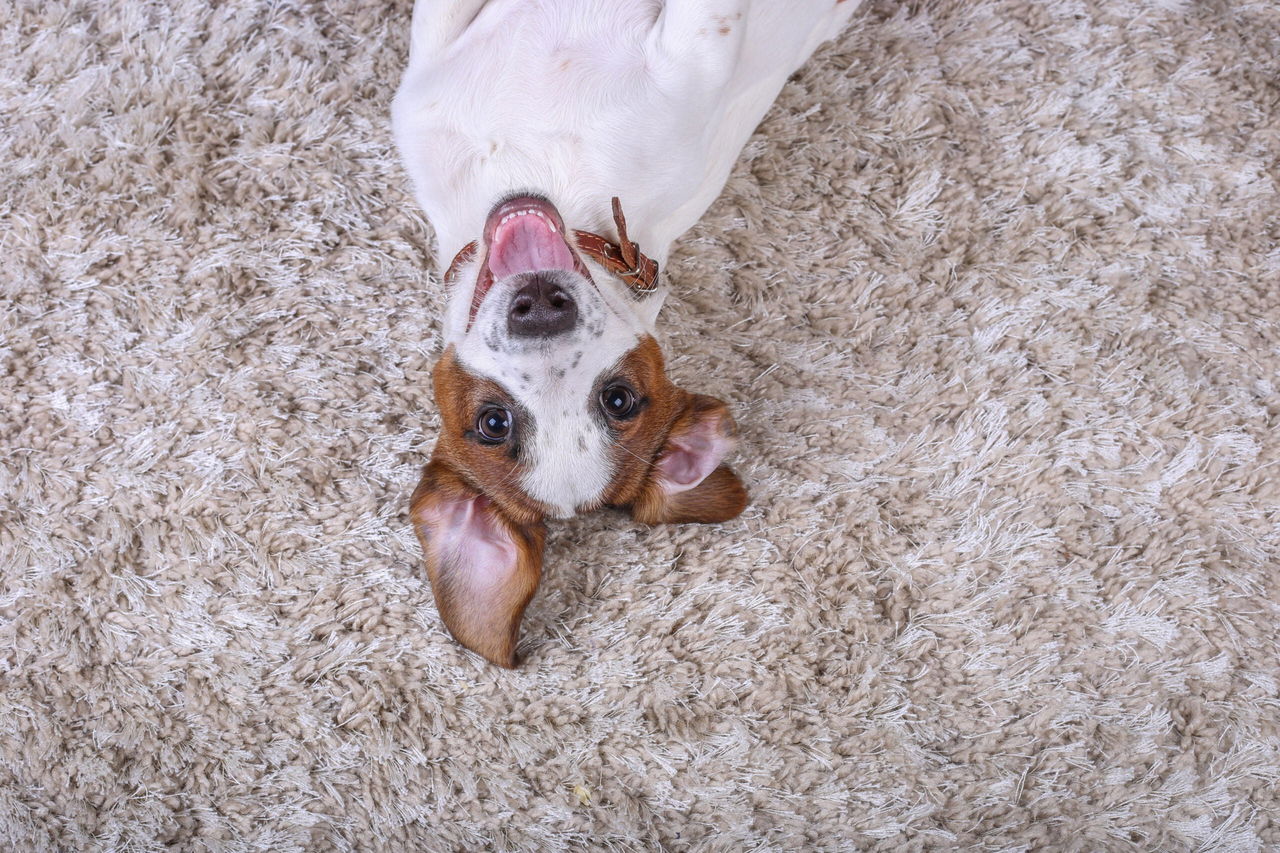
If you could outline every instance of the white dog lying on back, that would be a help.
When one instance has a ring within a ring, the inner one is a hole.
[[[420,203],[437,233],[439,257],[450,258],[443,355],[433,373],[442,431],[411,504],[439,612],[456,639],[495,663],[513,667],[521,615],[539,583],[546,516],[565,517],[607,505],[627,508],[642,522],[723,521],[739,514],[747,493],[723,460],[734,444],[734,424],[723,401],[675,388],[666,377],[652,329],[666,289],[657,274],[674,240],[694,224],[721,191],[739,152],[789,76],[848,20],[858,0],[418,0],[413,15],[410,61],[392,109],[395,137]]]

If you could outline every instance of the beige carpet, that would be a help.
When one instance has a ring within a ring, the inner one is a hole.
[[[868,3],[846,35],[789,84],[707,219],[682,242],[669,268],[676,290],[663,318],[678,380],[732,401],[744,436],[737,464],[754,497],[742,518],[718,527],[643,528],[614,512],[553,525],[545,581],[526,618],[519,671],[483,665],[447,638],[430,598],[405,506],[438,428],[427,380],[439,347],[440,287],[428,276],[430,239],[391,147],[387,108],[406,53],[409,2],[25,2],[0,5],[0,689],[0,849],[21,851],[266,850],[1280,850],[1280,8],[1275,3],[958,0]]]

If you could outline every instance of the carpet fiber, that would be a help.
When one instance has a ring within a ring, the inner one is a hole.
[[[525,619],[519,671],[490,667],[448,639],[433,605],[405,506],[439,427],[427,381],[440,344],[431,240],[391,146],[387,109],[407,52],[409,2],[21,2],[0,7],[0,838],[4,850],[752,850],[1280,850],[1280,87],[1280,8],[1269,2],[950,0],[872,3],[785,88],[710,214],[678,246],[668,270],[675,290],[661,321],[677,381],[731,401],[743,438],[735,464],[754,497],[744,516],[726,525],[646,528],[610,512],[552,525],[545,580]]]

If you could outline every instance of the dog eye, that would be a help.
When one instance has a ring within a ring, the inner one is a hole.
[[[637,398],[633,391],[625,385],[615,384],[605,388],[601,395],[601,404],[605,412],[611,417],[619,419],[626,418],[635,412],[637,404]]]
[[[506,440],[510,433],[512,420],[510,412],[503,408],[495,406],[488,406],[481,410],[478,416],[476,428],[481,437],[487,442],[500,443]]]

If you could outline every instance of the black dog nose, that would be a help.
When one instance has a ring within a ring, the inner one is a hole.
[[[557,284],[541,276],[535,275],[531,281],[520,288],[513,296],[508,315],[508,329],[512,335],[526,337],[549,337],[571,330],[577,324],[578,312],[576,303],[569,293]]]

